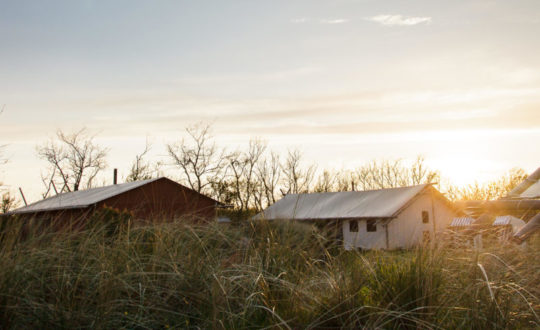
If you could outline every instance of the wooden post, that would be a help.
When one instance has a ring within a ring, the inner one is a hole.
[[[28,205],[23,192],[21,187],[19,187],[19,190],[22,197],[23,201],[26,207]]]
[[[118,170],[115,168],[113,172],[113,184],[116,185],[117,183],[117,176]]]

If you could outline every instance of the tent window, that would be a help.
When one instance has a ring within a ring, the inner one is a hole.
[[[429,215],[428,211],[422,211],[422,222],[425,223],[429,223]]]
[[[358,232],[358,221],[349,221],[349,231],[352,232]]]
[[[376,232],[377,227],[376,224],[376,220],[367,220],[366,223],[366,231],[369,232]]]

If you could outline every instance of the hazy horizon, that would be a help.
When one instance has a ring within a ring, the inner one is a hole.
[[[218,144],[230,149],[247,144],[251,137],[261,137],[277,152],[297,147],[305,154],[305,160],[324,168],[352,168],[374,159],[411,160],[422,154],[429,165],[457,185],[490,180],[517,166],[530,173],[540,166],[540,153],[534,141],[540,141],[540,62],[537,32],[540,28],[540,3],[536,1],[394,1],[390,2],[345,0],[329,1],[164,1],[159,4],[141,1],[0,1],[0,106],[6,106],[1,116],[4,152],[10,162],[0,168],[0,181],[14,191],[21,186],[32,201],[38,199],[42,186],[39,173],[47,165],[36,156],[35,147],[53,136],[58,128],[68,132],[86,127],[97,136],[98,143],[109,148],[108,168],[101,178],[109,181],[116,166],[123,178],[136,154],[142,151],[147,137],[154,143],[153,160],[165,155],[164,144],[180,140],[185,126],[201,121],[211,123]]]

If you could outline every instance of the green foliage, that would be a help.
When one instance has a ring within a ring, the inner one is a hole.
[[[11,222],[3,227],[0,255],[0,324],[5,328],[221,328],[233,329],[254,328],[473,328],[533,328],[539,326],[538,245],[522,249],[511,246],[479,254],[466,250],[371,251],[363,252],[328,249],[328,240],[317,227],[298,223],[278,222],[241,222],[234,226],[220,225],[196,226],[179,222],[137,227],[128,225],[111,232],[108,221],[129,224],[129,216],[117,210],[104,209],[101,220],[96,218],[85,230],[76,232],[43,231],[21,240],[15,238],[21,230],[21,222]]]

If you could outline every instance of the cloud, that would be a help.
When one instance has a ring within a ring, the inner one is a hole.
[[[343,24],[349,22],[349,20],[347,19],[342,18],[338,18],[336,19],[321,19],[319,22],[322,24]]]
[[[432,19],[431,17],[408,17],[400,15],[377,15],[372,17],[367,18],[367,20],[371,21],[387,26],[411,26],[421,24],[427,24],[431,23]]]
[[[291,23],[298,24],[300,24],[308,22],[309,19],[304,17],[301,17],[297,18],[291,19]]]
[[[350,19],[340,18],[332,18],[316,19],[312,19],[304,17],[300,17],[292,19],[291,19],[290,23],[297,24],[302,24],[312,22],[317,22],[321,24],[341,24],[348,23]]]

